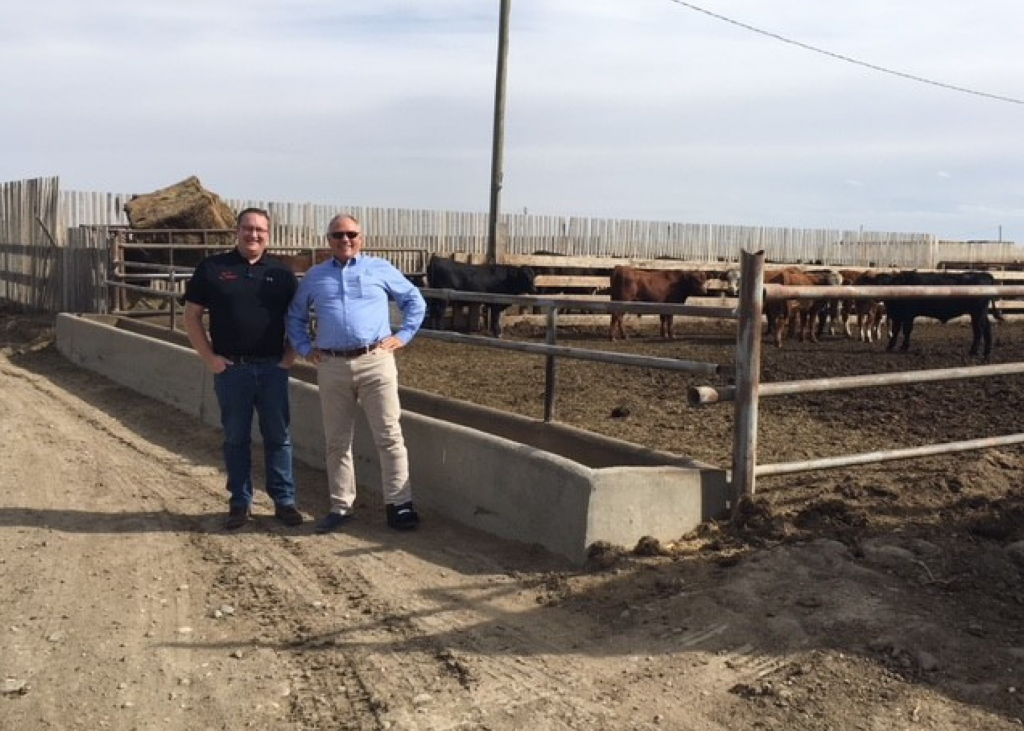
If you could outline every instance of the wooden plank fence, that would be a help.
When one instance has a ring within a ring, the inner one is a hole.
[[[941,242],[931,234],[724,225],[573,217],[511,213],[499,217],[503,261],[541,254],[604,260],[601,265],[610,269],[615,259],[624,262],[678,261],[736,263],[742,250],[763,250],[768,262],[835,266],[901,268],[938,268],[944,261],[997,263],[1024,270],[1024,252],[1008,242]],[[97,291],[105,278],[111,227],[127,227],[124,206],[131,194],[61,191],[57,177],[0,183],[0,298],[40,311],[101,311],[105,296]],[[420,210],[232,199],[225,201],[236,210],[252,205],[265,207],[272,216],[272,246],[278,250],[320,248],[329,219],[340,211],[350,212],[362,222],[369,250],[384,252],[406,272],[419,273],[428,253],[457,254],[482,261],[487,250],[488,213]]]

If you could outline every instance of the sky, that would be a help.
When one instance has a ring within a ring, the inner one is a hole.
[[[1024,241],[1024,4],[1019,0],[862,0],[857,3],[815,0],[509,0],[501,212],[717,224],[928,233],[947,240]],[[145,194],[196,174],[207,189],[229,199],[486,212],[490,205],[500,0],[35,0],[8,5],[0,18],[0,182],[58,175],[64,190]]]

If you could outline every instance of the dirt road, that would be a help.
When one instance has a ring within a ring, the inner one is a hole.
[[[586,569],[573,569],[536,550],[473,533],[426,511],[421,531],[404,535],[387,530],[377,496],[364,494],[352,529],[338,535],[314,536],[309,523],[291,530],[274,522],[264,493],[251,526],[233,535],[220,530],[225,504],[217,431],[67,363],[47,342],[46,322],[0,319],[7,342],[0,359],[0,729],[351,729],[432,730],[805,729],[1012,729],[1024,719],[1024,595],[1020,544],[962,535],[960,544],[893,530],[847,542],[812,532],[751,546],[714,527],[681,541],[668,556],[606,555]],[[304,510],[318,516],[326,506],[323,473],[302,467],[298,476]],[[1024,474],[1020,455],[1009,451],[973,457],[977,471],[1001,459],[1003,472]],[[752,514],[748,526],[774,517]]]

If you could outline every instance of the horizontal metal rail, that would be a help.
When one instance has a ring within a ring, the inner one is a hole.
[[[156,289],[143,285],[137,285],[125,283],[119,281],[105,280],[103,284],[116,286],[118,288],[127,291],[133,291],[155,297],[161,297],[169,299],[174,299],[182,296],[180,292]],[[141,274],[138,278],[142,279],[147,277]],[[163,280],[166,278],[159,278]]]
[[[133,241],[131,242],[118,242],[116,247],[126,250],[153,250],[184,251],[189,252],[199,250],[206,252],[211,250],[216,251],[227,251],[234,247],[232,243],[197,243],[193,244],[175,243],[149,243]]]
[[[886,385],[899,385],[1024,373],[1024,363],[1015,363],[895,373],[887,373],[764,384],[759,384],[762,304],[764,300],[817,299],[891,300],[898,299],[998,299],[1024,296],[1024,285],[889,285],[859,286],[855,285],[791,286],[763,283],[764,251],[754,253],[742,252],[742,288],[740,294],[736,385],[720,388],[704,386],[688,389],[688,401],[695,406],[725,401],[735,401],[737,427],[734,434],[733,486],[739,496],[754,495],[756,477],[779,475],[923,457],[1024,443],[1024,433],[889,450],[805,460],[758,465],[756,460],[758,407],[760,397],[809,393]]]
[[[846,455],[829,458],[759,465],[755,466],[755,475],[760,477],[836,468],[880,462],[932,456],[967,451],[977,450],[1024,443],[1024,434],[1018,434],[928,445],[924,446]]]
[[[188,266],[139,262],[120,260],[114,260],[112,263],[117,269],[120,274],[125,267],[131,267],[134,269],[165,273],[166,274],[160,278],[169,279],[166,273],[171,273],[190,274],[194,271],[194,267]],[[123,275],[128,276],[137,277],[137,273],[132,273]],[[176,277],[176,281],[182,281],[186,278],[180,277]]]
[[[761,383],[758,387],[758,396],[763,397],[846,390],[883,385],[901,385],[1017,374],[1024,373],[1024,362],[985,365],[903,372],[869,374],[854,376],[768,383]],[[733,385],[719,388],[711,386],[696,386],[688,389],[688,403],[693,406],[702,406],[722,402],[735,401],[736,389]]]
[[[815,286],[794,286],[774,284],[764,284],[764,291],[766,299],[923,299],[956,297],[957,298],[998,298],[1024,296],[1024,285],[1003,285],[997,286],[977,285],[925,286],[912,285],[886,286],[829,285]]]
[[[469,335],[444,331],[421,329],[416,336],[441,341],[469,344],[533,354],[546,355],[621,365],[647,367],[706,375],[728,375],[731,371],[731,366],[718,364],[649,356],[642,356],[593,350],[580,349],[562,346],[504,340],[491,337]]]
[[[636,314],[663,314],[677,316],[692,316],[719,319],[737,319],[738,311],[736,307],[725,307],[636,302],[595,301],[581,298],[527,295],[509,295],[478,293],[447,289],[422,288],[421,292],[425,298],[442,300],[447,303],[456,302],[472,302],[558,309],[582,309],[599,313],[622,312]]]

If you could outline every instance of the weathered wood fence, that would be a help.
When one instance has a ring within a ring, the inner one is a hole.
[[[938,268],[945,261],[1015,263],[1024,260],[1020,247],[1004,242],[972,243],[940,242],[931,234],[720,225],[590,218],[502,213],[499,223],[504,257],[521,257],[545,252],[560,256],[638,261],[668,258],[698,262],[738,262],[741,250],[764,250],[768,261],[839,266]],[[109,247],[117,229],[127,226],[124,207],[132,195],[124,194],[61,191],[57,177],[0,183],[0,298],[40,311],[99,311],[105,299],[101,284],[108,277]],[[321,246],[329,218],[341,210],[353,213],[363,223],[369,249],[396,253],[411,250],[482,257],[487,249],[487,213],[416,210],[226,199],[236,210],[252,204],[266,208],[272,215],[272,246],[281,249],[305,249]]]

